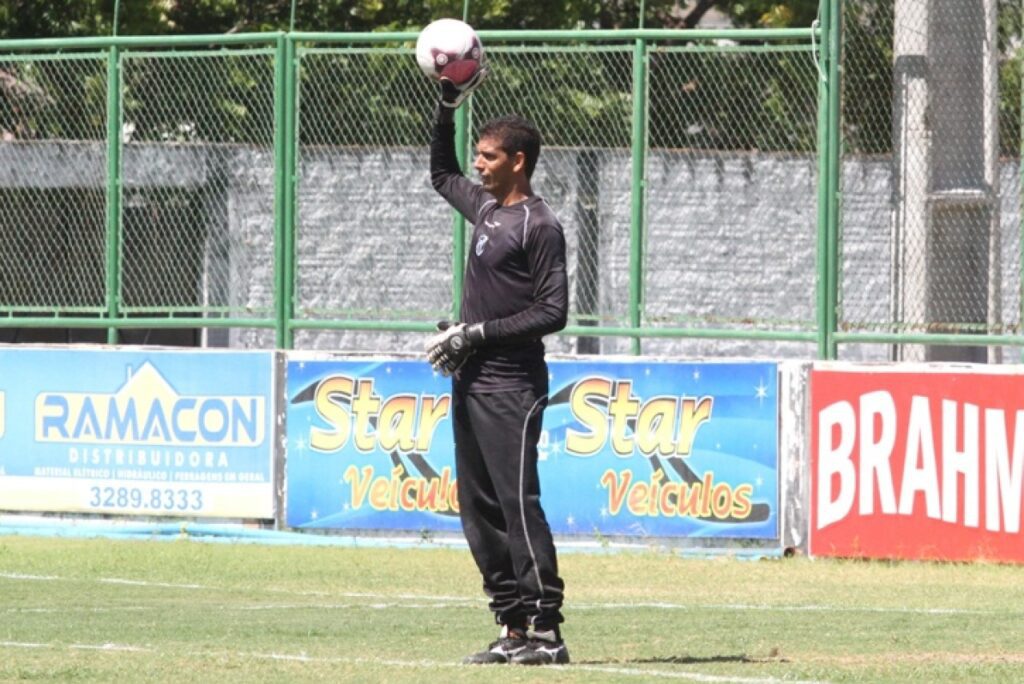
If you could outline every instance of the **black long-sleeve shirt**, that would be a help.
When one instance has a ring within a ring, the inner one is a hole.
[[[562,227],[550,207],[537,195],[510,206],[499,206],[496,198],[463,175],[457,160],[454,143],[454,124],[439,117],[434,127],[431,145],[431,179],[434,188],[474,226],[465,273],[461,320],[467,324],[484,323],[485,340],[456,375],[456,387],[462,391],[480,393],[532,388],[546,394],[548,381],[542,336],[565,328],[568,308],[568,289],[565,240]]]

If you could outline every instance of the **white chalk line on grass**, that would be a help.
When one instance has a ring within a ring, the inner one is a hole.
[[[99,578],[96,582],[108,584],[117,584],[133,586],[149,587],[202,590],[209,588],[202,585],[194,584],[155,582],[143,580],[135,580],[119,578]]]
[[[136,612],[160,609],[162,606],[131,606],[110,606],[106,607],[90,606],[66,606],[58,608],[48,607],[11,607],[0,610],[0,612],[9,613],[60,613],[64,614],[73,612],[84,613]]]
[[[154,649],[130,645],[110,643],[102,644],[69,644],[68,648],[74,650],[89,650],[104,651],[127,652],[154,653]]]
[[[196,657],[217,657],[228,656],[290,662],[379,666],[412,669],[449,669],[475,667],[457,663],[426,660],[408,660],[355,657],[320,657],[300,654],[218,651],[214,652],[194,652],[189,655]],[[820,680],[785,680],[773,677],[753,677],[722,675],[616,666],[581,664],[560,666],[568,672],[579,671],[621,675],[630,677],[671,679],[726,684],[776,684],[784,681],[790,684],[825,684]],[[100,651],[114,653],[130,653],[159,654],[157,649],[127,644],[105,643],[101,644],[70,644],[65,647],[70,650]],[[61,645],[28,642],[0,641],[0,648],[21,649],[60,649]]]
[[[6,573],[0,573],[0,579],[31,581],[97,582],[102,584],[224,592],[229,591],[249,591],[297,596],[352,598],[374,600],[389,608],[430,609],[479,605],[487,599],[439,595],[410,594],[406,593],[386,594],[367,592],[340,592],[298,591],[278,588],[238,587],[221,587],[196,584],[160,582],[122,578],[81,579]],[[669,610],[710,610],[733,611],[862,613],[882,613],[936,615],[982,615],[1007,614],[1003,611],[953,608],[923,608],[904,606],[837,606],[825,604],[776,605],[770,604],[692,604],[668,602],[637,601],[633,602],[573,602],[565,607],[572,610],[619,610],[642,609]],[[344,604],[340,608],[374,607],[375,604]],[[319,604],[311,607],[330,607]],[[230,609],[230,604],[223,607]]]
[[[138,646],[110,643],[104,643],[102,644],[70,644],[65,647],[71,650],[109,651],[113,652],[144,652],[153,653],[153,649]],[[55,649],[60,647],[55,644],[27,642],[4,641],[0,641],[0,648],[37,649]]]
[[[997,611],[987,610],[948,608],[882,607],[862,606],[837,606],[824,604],[796,605],[748,604],[680,604],[661,602],[637,602],[633,603],[594,603],[572,604],[572,609],[587,610],[600,610],[641,608],[667,610],[706,610],[739,611],[792,612],[880,613],[954,615],[981,615],[996,614]]]
[[[359,592],[335,592],[304,590],[300,591],[270,587],[223,587],[185,583],[158,582],[125,578],[71,578],[13,573],[0,573],[0,579],[38,581],[94,582],[106,584],[146,587],[218,591],[255,591],[267,593],[276,593],[297,596],[358,598],[431,601],[440,602],[453,602],[474,603],[486,602],[484,598],[471,598],[455,596],[411,594],[404,593],[386,594]]]
[[[292,604],[253,604],[249,605],[227,604],[203,604],[207,608],[215,608],[221,611],[287,611],[310,610],[383,610],[407,609],[414,610],[438,610],[438,603],[411,604],[404,602],[375,602],[370,603]],[[59,613],[63,614],[75,612],[85,613],[139,612],[166,609],[166,604],[146,606],[142,605],[104,606],[37,607],[25,606],[0,609],[0,614],[6,613],[11,614],[27,613],[40,614]]]
[[[637,603],[633,604],[571,604],[568,609],[575,611],[630,609],[681,610],[703,610],[801,612],[863,612],[936,615],[994,614],[994,611],[975,611],[951,609],[849,608],[822,606],[797,606],[664,604]],[[354,610],[435,610],[448,607],[469,605],[471,601],[467,600],[457,604],[436,601],[420,603],[406,602],[337,603],[321,604],[216,604],[217,610],[240,611]],[[77,606],[56,608],[48,607],[12,607],[0,609],[0,613],[63,613],[76,612],[91,613],[136,612],[164,609],[163,605],[144,606],[140,605],[93,607]]]
[[[16,580],[48,581],[58,581],[64,579],[56,576],[35,575],[16,573],[0,573],[0,578]]]

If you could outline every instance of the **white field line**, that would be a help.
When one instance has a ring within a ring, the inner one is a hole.
[[[641,609],[668,610],[701,610],[787,612],[862,612],[934,615],[994,614],[994,611],[977,611],[953,609],[925,609],[868,607],[858,608],[819,606],[722,605],[645,603],[595,604],[574,604],[567,605],[567,610],[575,611]],[[217,610],[240,611],[342,610],[433,610],[463,606],[478,603],[468,599],[461,602],[451,602],[437,601],[429,597],[419,597],[429,602],[422,603],[377,601],[369,603],[332,603],[252,604],[248,605],[230,604],[216,604]],[[136,612],[163,609],[162,605],[144,606],[140,604],[112,607],[87,607],[81,606],[54,608],[50,607],[15,607],[0,609],[0,613],[67,613],[72,612],[93,613]],[[378,598],[391,598],[383,595]]]
[[[98,613],[121,612],[144,611],[159,609],[162,606],[128,606],[106,607],[67,606],[58,608],[48,607],[13,607],[0,610],[0,612],[7,613],[61,613],[63,614],[75,612],[82,613]]]
[[[819,680],[785,680],[772,677],[744,677],[628,667],[620,667],[593,665],[567,665],[557,667],[558,671],[572,672],[577,671],[613,674],[644,679],[656,678],[727,684],[774,684],[785,682],[792,684],[825,684]],[[268,660],[308,663],[366,665],[411,669],[459,669],[477,667],[442,661],[335,657],[317,657],[304,654],[265,653],[219,651],[215,652],[192,652],[193,657],[219,657],[228,656]],[[65,647],[70,650],[89,650],[116,653],[141,653],[151,655],[161,653],[151,648],[126,644],[104,643],[100,644],[71,644]],[[19,649],[61,649],[61,645],[23,642],[0,641],[0,648]]]
[[[381,610],[402,609],[425,610],[435,610],[446,605],[437,603],[374,602],[372,603],[309,604],[267,604],[245,605],[226,605],[218,606],[217,610],[263,611],[268,610],[344,610],[362,609]]]
[[[222,611],[266,611],[329,610],[393,610],[397,609],[410,610],[437,610],[439,603],[373,602],[375,603],[343,603],[321,604],[312,603],[278,604],[253,604],[249,605],[229,604],[203,604],[207,608],[215,608]],[[138,612],[166,609],[164,604],[155,604],[151,606],[141,605],[109,606],[105,607],[93,606],[47,607],[13,607],[0,609],[0,613],[14,614],[27,613],[43,614],[58,613],[62,614],[73,613],[97,613]]]
[[[295,596],[330,597],[376,600],[383,607],[410,608],[427,608],[431,609],[479,605],[486,602],[485,598],[474,598],[440,595],[397,593],[298,591],[278,588],[240,587],[223,587],[194,584],[158,582],[120,578],[83,579],[28,575],[13,573],[0,573],[0,578],[15,581],[64,581],[161,588],[168,588],[222,592],[233,591],[248,591]],[[919,608],[904,606],[836,606],[824,604],[775,605],[771,604],[709,604],[637,601],[633,602],[573,602],[565,606],[569,610],[619,610],[642,609],[667,610],[708,610],[731,611],[869,613],[917,614],[928,615],[991,615],[998,611],[954,608]],[[366,604],[351,605],[347,604],[338,607],[367,607]]]
[[[68,648],[74,650],[89,650],[106,651],[129,652],[154,653],[154,650],[149,648],[130,645],[107,643],[102,644],[69,644]]]
[[[881,613],[941,615],[979,615],[994,614],[998,611],[986,610],[947,608],[880,607],[864,606],[836,606],[825,604],[797,605],[747,604],[680,604],[661,602],[636,602],[632,603],[594,603],[572,604],[571,609],[588,610],[598,610],[639,608],[669,610],[706,610],[739,611],[794,612]]]
[[[116,578],[98,578],[99,583],[149,587],[187,589],[204,589],[208,588],[201,585],[193,584],[168,583]]]
[[[64,579],[56,576],[33,575],[17,573],[0,573],[0,578],[8,579],[21,580],[44,581],[54,581],[61,580]]]

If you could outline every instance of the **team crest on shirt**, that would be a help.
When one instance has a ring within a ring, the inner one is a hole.
[[[481,256],[484,250],[486,244],[489,239],[487,235],[481,235],[478,239],[475,248],[475,252],[477,256]]]

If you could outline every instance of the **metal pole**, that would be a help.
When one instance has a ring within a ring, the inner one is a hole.
[[[466,264],[466,218],[458,212],[453,212],[452,223],[452,313],[457,320],[462,317],[462,293]],[[459,161],[459,168],[466,169],[466,161],[469,157],[469,129],[470,123],[469,110],[473,104],[471,96],[464,105],[455,112],[455,149],[456,157]],[[462,7],[462,22],[469,22],[469,0],[463,0]]]
[[[106,290],[108,319],[115,320],[118,315],[119,293],[120,248],[121,178],[120,174],[121,126],[120,83],[120,53],[116,45],[109,49],[107,76],[107,133],[108,155],[107,204],[107,231]],[[117,37],[120,11],[120,0],[115,0],[112,22],[112,36]],[[108,344],[117,344],[119,336],[118,329],[112,326],[107,329]]]
[[[466,256],[466,222],[462,214],[456,211],[453,215],[453,275],[452,308],[453,316],[458,321],[461,317],[461,306],[464,278],[464,272]],[[455,142],[457,156],[460,168],[465,168],[468,149],[468,118],[467,111],[470,106],[468,102],[457,110],[455,120],[456,125]]]
[[[839,150],[839,14],[841,10],[828,0],[821,0],[819,7],[820,15],[818,152],[819,156],[818,267],[818,356],[823,359],[834,359],[838,353],[835,338],[838,301],[838,203],[840,167]]]
[[[829,307],[828,268],[829,261],[828,198],[829,184],[828,180],[830,171],[828,154],[830,117],[829,110],[828,51],[829,0],[821,0],[819,4],[819,24],[814,28],[818,31],[819,39],[817,60],[818,102],[818,134],[817,139],[818,173],[817,258],[817,276],[816,311],[818,354],[819,358],[829,358],[830,337],[828,332],[829,320],[827,313]]]
[[[828,118],[829,122],[828,129],[829,138],[828,153],[829,172],[828,177],[828,223],[829,245],[828,256],[827,329],[826,359],[837,358],[837,347],[834,335],[837,330],[839,262],[840,212],[841,191],[840,187],[841,169],[841,114],[840,91],[841,33],[842,8],[839,2],[830,7],[830,0],[823,0],[829,20],[827,41],[824,36],[822,42],[828,46],[828,89],[829,97]]]
[[[637,38],[634,45],[633,62],[632,153],[630,257],[629,262],[629,312],[631,328],[640,328],[642,321],[641,311],[643,288],[643,269],[642,265],[644,222],[645,164],[646,138],[646,44],[643,38]],[[641,339],[635,336],[631,341],[631,352],[635,355],[641,354]]]
[[[606,41],[627,42],[641,38],[647,41],[677,41],[685,39],[697,41],[720,40],[767,42],[794,40],[807,40],[813,31],[807,27],[795,28],[771,29],[592,29],[538,30],[481,30],[477,32],[482,41],[547,42],[577,41],[582,42]],[[297,32],[297,38],[303,41],[327,43],[348,43],[357,42],[369,44],[392,42],[416,41],[417,31],[397,32],[357,32],[349,33]],[[60,39],[64,41],[89,42],[89,38]],[[172,38],[180,40],[184,37],[165,37],[161,40]],[[32,43],[48,39],[31,39]],[[133,38],[121,38],[126,41],[138,40]],[[225,35],[218,35],[216,39],[221,40]],[[186,37],[195,40],[196,36]],[[230,34],[241,36],[247,34]]]
[[[286,99],[284,91],[287,77],[287,64],[288,39],[283,35],[279,35],[276,42],[274,97],[274,134],[273,138],[274,156],[274,245],[275,319],[275,347],[284,348],[288,333],[287,321],[289,317],[285,301],[286,282],[285,273],[286,250],[284,244],[290,231],[285,222],[285,207],[287,191],[287,176],[285,168],[287,130]]]
[[[120,297],[120,238],[121,216],[121,123],[122,111],[120,95],[121,81],[120,49],[116,46],[109,47],[107,67],[107,99],[106,106],[107,128],[106,238],[106,264],[105,277],[106,311],[107,318],[112,322],[118,318]],[[115,345],[118,341],[118,329],[112,325],[107,330],[107,342]]]
[[[294,320],[295,313],[294,248],[297,228],[296,211],[298,108],[299,94],[297,88],[298,79],[296,53],[296,41],[290,36],[285,36],[284,80],[283,124],[283,141],[281,147],[284,157],[282,220],[282,264],[280,304],[285,324],[277,342],[280,348],[291,349],[294,343]]]
[[[1020,219],[1019,224],[1019,247],[1018,258],[1019,284],[1018,288],[1019,304],[1019,322],[1024,324],[1024,66],[1019,75],[1020,99],[1019,125],[1018,136],[1019,153],[1018,186]],[[1024,2],[1021,2],[1021,25],[1024,26]],[[1024,348],[1021,348],[1021,361],[1024,362]]]
[[[771,42],[794,40],[808,40],[812,32],[811,28],[789,28],[785,29],[646,29],[560,30],[529,31],[511,30],[483,30],[477,32],[483,41],[495,41],[510,40],[520,42],[557,41],[606,41],[627,42],[641,38],[647,41],[677,41],[683,38],[696,41],[705,40],[721,40]],[[144,36],[97,36],[66,38],[28,38],[0,40],[0,52],[23,50],[59,50],[106,49],[113,45],[124,48],[141,47],[221,46],[255,44],[272,45],[278,32],[204,35]],[[361,42],[367,45],[415,41],[418,32],[365,32],[337,33],[296,31],[291,37],[297,41],[329,44]]]
[[[461,305],[464,282],[464,272],[466,256],[466,220],[459,212],[453,212],[452,230],[453,234],[453,261],[452,307],[453,317],[458,321],[461,317]],[[469,113],[472,97],[465,104],[456,111],[455,122],[456,126],[455,137],[456,152],[460,167],[464,169],[469,155],[469,130],[470,124]],[[462,16],[463,20],[468,22],[469,0],[464,0]]]

